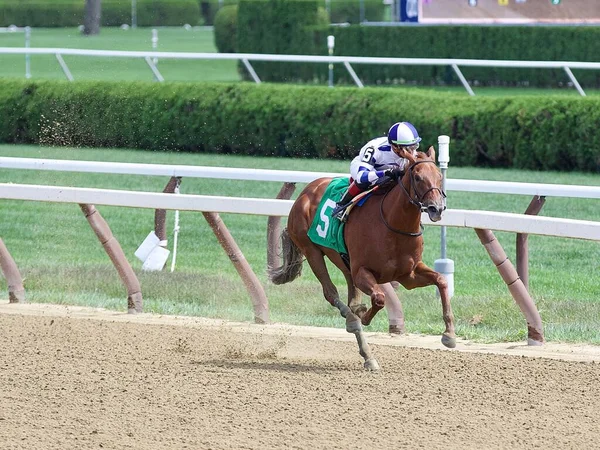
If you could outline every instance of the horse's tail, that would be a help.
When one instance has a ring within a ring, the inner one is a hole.
[[[303,260],[303,256],[300,250],[290,238],[287,228],[285,228],[281,235],[282,254],[283,262],[281,266],[276,268],[272,267],[268,267],[268,276],[271,282],[277,285],[284,284],[292,281],[301,275]]]

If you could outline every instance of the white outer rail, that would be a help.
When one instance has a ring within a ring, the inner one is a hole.
[[[7,33],[24,32],[25,40],[25,49],[29,49],[31,45],[31,32],[32,28],[28,26],[24,27],[19,27],[12,25],[8,27],[0,27],[0,34]],[[25,52],[25,75],[26,79],[31,79],[31,55],[29,52]],[[59,55],[56,55],[57,59],[59,58]],[[68,67],[66,70],[68,71]]]
[[[316,172],[218,167],[130,163],[63,160],[5,157],[0,157],[0,169],[25,169],[90,173],[101,173],[201,178],[307,183],[321,177],[347,177],[348,173]],[[588,186],[529,183],[477,180],[448,179],[445,186],[448,191],[509,194],[534,195],[552,197],[568,197],[577,198],[600,199],[600,186]]]
[[[178,52],[134,51],[98,50],[59,48],[32,48],[0,47],[0,54],[23,54],[28,55],[39,54],[104,57],[119,57],[134,58],[208,60],[236,60],[243,61],[247,68],[251,61],[303,62],[324,63],[338,63],[344,65],[358,86],[362,88],[362,83],[353,70],[351,64],[425,65],[450,66],[454,69],[463,85],[470,95],[475,95],[458,67],[498,67],[561,69],[565,71],[581,95],[585,97],[585,93],[572,73],[570,69],[600,69],[600,62],[548,61],[489,60],[439,58],[403,58],[381,57],[330,56],[308,55],[252,54],[242,53],[212,53]],[[252,71],[255,82],[261,82],[257,75]],[[156,78],[160,80],[157,76],[153,69]]]
[[[0,183],[0,198],[4,199],[101,205],[158,209],[248,214],[272,216],[288,216],[293,200],[283,200],[233,197],[156,193],[116,190],[14,184],[8,183]],[[425,212],[422,216],[423,223],[427,225],[478,228],[502,231],[600,241],[600,222],[533,216],[518,214],[485,211],[455,210],[450,209],[445,212],[441,221],[432,223]]]

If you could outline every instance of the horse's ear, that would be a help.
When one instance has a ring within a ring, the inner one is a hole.
[[[435,162],[435,159],[436,155],[435,150],[433,146],[430,146],[426,153],[427,156]]]
[[[404,148],[403,147],[399,147],[399,151],[397,152],[398,156],[399,156],[408,160],[411,164],[415,162],[416,160],[415,156]]]

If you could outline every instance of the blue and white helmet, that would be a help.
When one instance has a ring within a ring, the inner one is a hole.
[[[415,127],[411,123],[407,122],[397,122],[389,129],[388,136],[388,143],[393,144],[404,146],[410,146],[419,143],[421,140]]]

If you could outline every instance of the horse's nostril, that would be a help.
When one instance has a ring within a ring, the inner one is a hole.
[[[429,206],[428,208],[428,212],[431,214],[435,214],[439,211],[438,210],[435,206]]]

